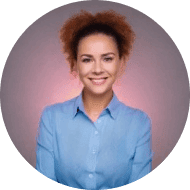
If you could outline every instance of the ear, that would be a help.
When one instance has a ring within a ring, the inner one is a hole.
[[[71,72],[74,77],[76,78],[78,75],[78,68],[77,61],[72,62],[74,63],[74,65]]]
[[[119,72],[119,76],[120,78],[125,71],[126,65],[127,65],[125,56],[122,56],[120,59],[120,63]]]
[[[123,55],[120,59],[121,64],[120,62],[121,67],[122,66],[125,65],[125,57]]]

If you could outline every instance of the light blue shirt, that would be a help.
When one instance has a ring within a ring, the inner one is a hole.
[[[84,109],[81,92],[79,96],[71,100],[65,102],[52,105],[45,108],[42,114],[38,130],[36,153],[36,169],[49,178],[67,186],[84,189],[106,189],[118,187],[135,181],[143,177],[151,171],[152,154],[151,145],[151,122],[147,114],[142,111],[127,106],[118,100],[115,94],[107,107],[102,112],[96,122],[92,122],[88,117]]]

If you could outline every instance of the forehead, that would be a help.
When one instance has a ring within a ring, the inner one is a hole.
[[[78,54],[88,53],[89,54],[104,54],[108,52],[112,52],[116,54],[118,53],[117,43],[116,43],[115,39],[111,36],[104,34],[98,33],[96,34],[92,34],[83,38],[79,41],[78,48]]]

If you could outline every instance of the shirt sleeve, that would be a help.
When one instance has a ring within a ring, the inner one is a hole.
[[[36,169],[41,173],[47,177],[55,181],[57,181],[55,174],[54,167],[54,161],[53,142],[53,133],[51,123],[50,121],[51,117],[50,111],[48,108],[50,107],[47,107],[43,112],[41,116],[38,129],[38,133],[36,139]]]
[[[151,122],[148,116],[146,116],[145,119],[141,119],[140,122],[140,127],[138,131],[138,136],[139,136],[137,144],[132,167],[132,171],[130,176],[129,183],[131,183],[143,177],[152,171],[152,143]]]

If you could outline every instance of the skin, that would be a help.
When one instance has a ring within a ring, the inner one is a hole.
[[[105,34],[97,33],[99,34],[92,34],[83,38],[79,41],[77,59],[76,63],[77,71],[80,79],[84,86],[83,93],[83,97],[84,107],[87,114],[92,121],[96,121],[103,109],[108,105],[112,98],[113,94],[112,86],[118,77],[121,67],[123,63],[123,58],[119,59],[119,53],[116,42],[112,37]]]

